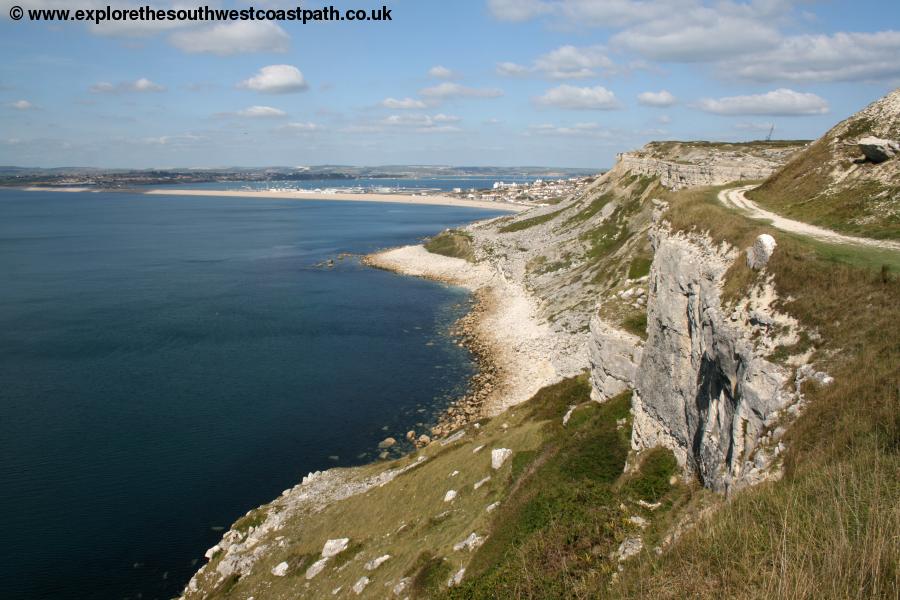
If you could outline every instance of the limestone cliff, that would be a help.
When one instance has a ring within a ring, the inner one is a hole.
[[[690,187],[718,185],[741,180],[761,180],[767,178],[791,156],[803,147],[803,142],[755,142],[744,144],[717,144],[705,142],[654,142],[637,151],[618,154],[618,160],[622,168],[637,174],[660,178],[661,185],[674,190]]]
[[[789,389],[790,372],[764,358],[776,343],[773,331],[789,331],[796,325],[791,318],[772,309],[771,302],[749,299],[741,309],[726,311],[721,298],[722,279],[738,253],[725,245],[717,247],[704,237],[672,234],[662,226],[653,235],[655,255],[649,281],[648,336],[637,371],[633,401],[632,448],[638,451],[659,445],[671,448],[687,473],[695,473],[706,486],[718,491],[730,491],[765,478],[780,448],[768,434],[785,408],[799,400]]]

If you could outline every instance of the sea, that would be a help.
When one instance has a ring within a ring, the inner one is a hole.
[[[8,189],[0,191],[0,599],[168,599],[178,595],[227,527],[247,511],[274,498],[312,471],[375,461],[378,442],[389,436],[402,440],[407,430],[424,431],[448,403],[464,392],[475,367],[472,356],[449,337],[449,326],[467,311],[471,298],[461,289],[364,267],[356,256],[383,248],[416,242],[443,229],[499,214],[478,209],[370,203],[92,193],[25,192]]]

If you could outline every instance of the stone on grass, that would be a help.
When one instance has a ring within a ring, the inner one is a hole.
[[[747,263],[750,268],[754,270],[759,270],[765,268],[774,251],[777,244],[774,238],[768,234],[760,234],[757,238],[752,247],[747,250]]]
[[[391,558],[391,556],[387,554],[371,560],[365,564],[364,568],[369,571],[375,570],[382,564]]]
[[[349,538],[340,538],[336,539],[330,539],[325,543],[321,554],[323,558],[330,558],[344,551],[348,546],[349,542]]]
[[[490,476],[486,476],[486,477],[473,484],[473,488],[476,490],[478,489],[488,482],[491,478]]]
[[[641,538],[626,538],[620,545],[615,554],[619,562],[624,561],[640,552],[644,546]]]
[[[466,539],[455,544],[453,548],[454,551],[460,551],[464,549],[471,552],[479,547],[484,543],[485,539],[473,532]]]
[[[308,580],[310,580],[317,576],[324,569],[328,562],[330,558],[322,558],[311,565],[307,570],[304,577]]]
[[[279,577],[284,577],[286,574],[289,566],[287,562],[282,562],[277,565],[271,570],[272,575]]]
[[[461,584],[466,570],[465,568],[462,568],[454,574],[448,579],[447,584],[448,587],[455,587]]]
[[[500,502],[498,501],[487,506],[485,510],[489,513],[493,511],[500,506]]]
[[[453,490],[448,490],[445,495],[443,501],[446,502],[452,502],[457,496],[457,491]]]
[[[360,595],[363,591],[370,581],[368,577],[363,576],[354,584],[352,588],[356,595]]]
[[[491,457],[491,463],[492,469],[497,470],[501,468],[504,463],[512,454],[512,450],[505,448],[498,448],[492,450]]]

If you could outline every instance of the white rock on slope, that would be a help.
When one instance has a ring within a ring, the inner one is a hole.
[[[858,142],[859,147],[868,160],[874,163],[882,163],[896,156],[900,151],[900,145],[896,141],[869,136],[861,139]]]
[[[349,543],[349,538],[340,538],[338,539],[333,539],[329,540],[325,543],[321,554],[323,558],[330,558],[338,554],[346,549]]]
[[[768,234],[760,234],[757,238],[753,245],[747,249],[747,263],[750,268],[754,270],[760,270],[765,268],[774,252],[777,244],[774,238]]]
[[[505,448],[500,448],[496,449],[493,449],[491,455],[491,465],[493,470],[499,470],[507,459],[512,455],[512,450]]]

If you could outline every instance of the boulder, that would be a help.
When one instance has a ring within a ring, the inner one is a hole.
[[[387,449],[393,447],[397,442],[395,438],[391,437],[387,437],[377,445],[379,449]]]
[[[774,238],[768,234],[760,234],[757,238],[752,247],[747,250],[747,263],[750,268],[754,270],[760,270],[764,268],[773,254],[777,244]]]
[[[639,553],[643,547],[643,543],[641,538],[626,538],[620,545],[615,553],[615,557],[621,562]]]
[[[462,550],[473,551],[479,547],[484,543],[485,539],[473,532],[466,539],[454,545],[453,550],[458,552]]]
[[[868,160],[874,163],[880,163],[888,160],[900,153],[900,144],[896,141],[869,136],[861,139],[858,142],[859,148]]]
[[[363,576],[353,585],[352,589],[356,595],[360,595],[364,590],[370,581],[368,577]]]
[[[453,490],[448,490],[445,495],[443,501],[446,502],[451,502],[455,499],[457,495],[457,491]]]
[[[420,435],[417,441],[417,445],[423,447],[429,445],[431,442],[431,438],[427,435],[423,434],[421,435]]]
[[[282,562],[277,565],[271,570],[272,575],[279,577],[284,577],[286,574],[289,566],[287,562]]]
[[[416,438],[415,430],[411,430],[406,433],[406,440],[411,443],[414,443]]]
[[[501,468],[503,464],[512,454],[512,450],[505,448],[499,448],[497,449],[493,449],[491,455],[491,463],[492,469],[497,470]]]
[[[320,573],[324,569],[328,562],[329,558],[322,558],[311,565],[307,570],[305,574],[305,579],[310,580]]]
[[[349,538],[341,538],[337,539],[332,539],[327,541],[324,545],[322,552],[322,558],[330,558],[338,554],[346,549],[349,543]]]
[[[384,555],[377,558],[371,560],[366,563],[364,567],[366,570],[371,571],[376,569],[382,564],[391,558],[391,555]]]
[[[452,588],[460,585],[463,579],[466,570],[463,566],[463,568],[459,569],[456,573],[449,578],[447,582],[447,586]]]

